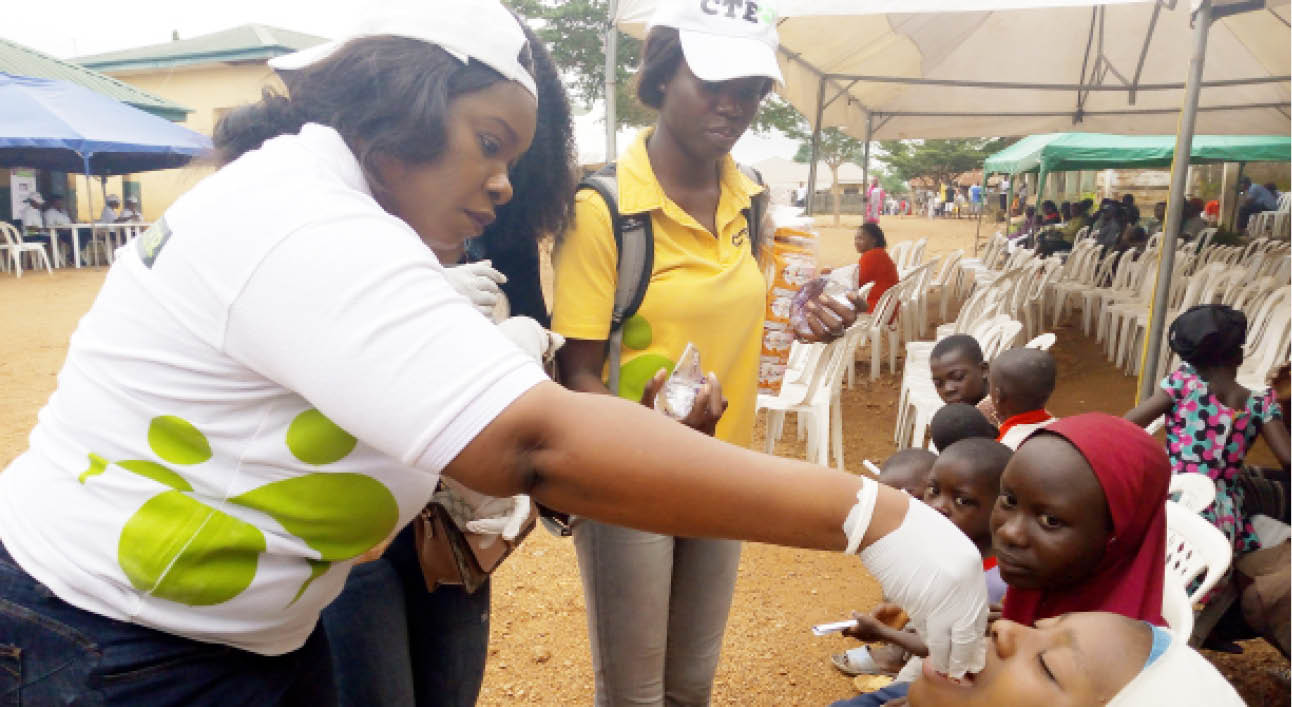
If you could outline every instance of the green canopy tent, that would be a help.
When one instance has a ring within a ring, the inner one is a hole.
[[[1176,135],[1120,135],[1089,133],[1052,133],[1029,136],[991,156],[985,162],[985,173],[996,172],[1010,174],[1038,172],[1037,197],[1043,194],[1047,177],[1050,172],[1113,168],[1124,169],[1166,167],[1172,165]],[[1194,135],[1191,146],[1190,164],[1236,162],[1286,162],[1292,160],[1292,138],[1280,136],[1215,135]]]

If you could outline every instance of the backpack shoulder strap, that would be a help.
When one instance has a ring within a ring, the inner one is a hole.
[[[607,355],[609,366],[608,388],[616,395],[619,391],[619,372],[623,325],[638,309],[644,297],[653,269],[654,245],[650,214],[621,214],[618,208],[617,164],[612,162],[580,181],[578,189],[594,189],[604,201],[610,214],[617,253],[617,277],[610,326]]]
[[[749,241],[753,254],[757,259],[761,244],[761,226],[762,218],[766,211],[769,197],[768,190],[753,197],[749,208],[743,210],[749,229]],[[766,185],[758,170],[748,165],[737,163],[738,169],[749,179],[760,185]]]

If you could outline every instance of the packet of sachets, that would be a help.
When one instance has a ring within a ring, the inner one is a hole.
[[[804,284],[795,295],[790,305],[789,320],[794,330],[803,336],[809,336],[812,332],[806,322],[804,309],[807,303],[823,294],[850,308],[855,307],[846,295],[848,288],[840,281],[824,276],[820,276]]]
[[[672,418],[680,420],[688,416],[705,381],[698,350],[692,344],[688,343],[672,373],[656,397],[656,409],[660,410]]]

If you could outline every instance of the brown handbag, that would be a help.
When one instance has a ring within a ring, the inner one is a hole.
[[[496,535],[484,535],[460,530],[445,507],[436,501],[431,501],[414,520],[414,535],[419,560],[428,591],[433,591],[440,585],[461,585],[469,593],[474,593],[535,527],[536,515],[532,503],[529,517],[513,542]]]

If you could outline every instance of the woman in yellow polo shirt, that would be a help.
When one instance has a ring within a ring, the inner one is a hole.
[[[743,212],[764,188],[743,175],[729,154],[779,75],[774,14],[707,12],[705,3],[665,2],[650,23],[637,90],[640,101],[660,112],[656,125],[640,134],[617,163],[619,213],[650,213],[654,238],[654,261],[648,288],[637,313],[625,322],[618,395],[633,400],[650,400],[689,342],[695,345],[710,379],[684,423],[742,447],[751,443],[766,285],[750,244],[750,231]],[[585,589],[598,704],[707,704],[737,572],[740,544],[735,541],[670,537],[580,519],[573,530]],[[604,372],[616,278],[617,254],[609,209],[597,193],[585,189],[577,198],[575,224],[557,244],[553,328],[568,339],[560,358],[564,382],[577,391],[608,393]],[[840,331],[848,315],[818,316],[815,324]]]

